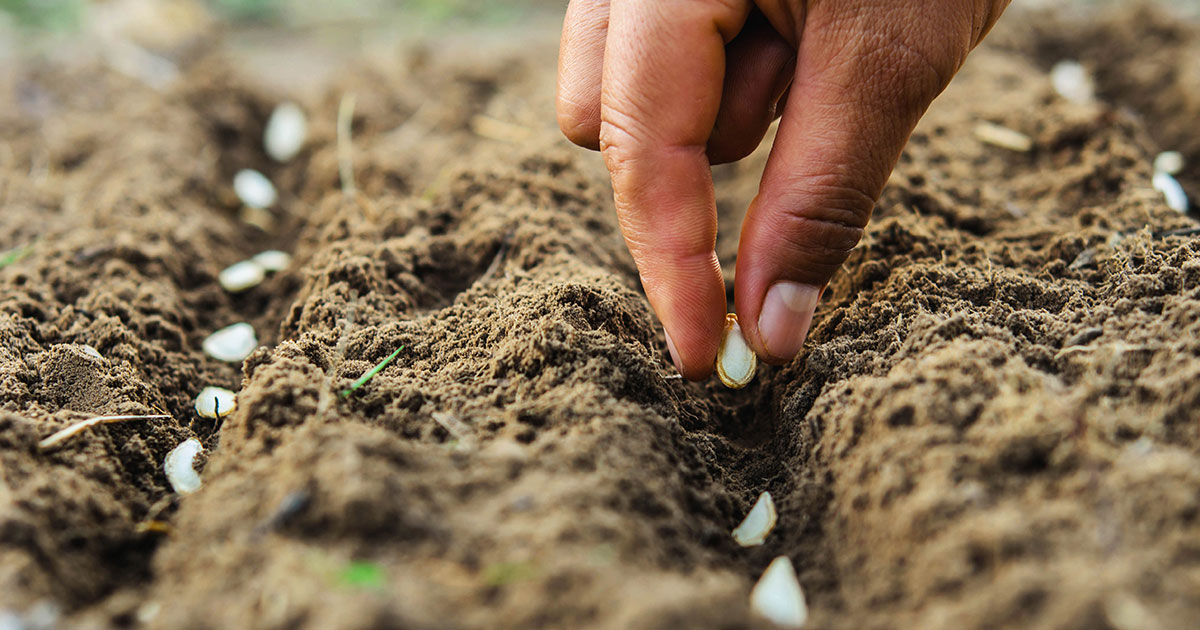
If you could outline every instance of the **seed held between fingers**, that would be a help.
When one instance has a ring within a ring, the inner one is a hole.
[[[726,322],[718,352],[716,363],[716,371],[723,384],[730,388],[737,389],[744,387],[752,381],[756,373],[757,365],[757,357],[753,350],[746,343],[735,313],[728,313],[726,317]]]

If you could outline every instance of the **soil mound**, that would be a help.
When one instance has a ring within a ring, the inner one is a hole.
[[[1200,115],[1200,27],[1147,6],[1086,15],[1011,13],[930,111],[907,147],[864,240],[826,294],[804,354],[737,392],[678,380],[618,232],[600,159],[569,147],[552,126],[552,38],[437,56],[418,46],[385,63],[362,63],[306,101],[311,137],[296,161],[276,165],[260,149],[264,122],[278,100],[221,50],[198,56],[176,85],[160,92],[100,67],[27,62],[0,77],[0,247],[22,252],[0,272],[0,615],[55,616],[78,627],[313,628],[769,628],[747,610],[748,588],[775,555],[795,562],[817,628],[1188,628],[1200,617],[1200,250],[1193,219],[1169,209],[1151,185],[1153,155],[1172,148],[1185,154],[1184,188],[1200,199],[1200,139],[1189,133]],[[762,153],[717,171],[724,263],[732,270],[741,211],[756,188]],[[269,248],[293,252],[293,266],[243,294],[228,295],[215,281],[221,268]],[[204,442],[203,489],[184,498],[172,494],[161,467],[168,452],[188,436]],[[240,168],[258,168],[277,184],[281,202],[250,228],[229,183]],[[240,367],[206,357],[200,343],[212,331],[241,320],[255,325],[261,345]],[[761,548],[740,549],[728,534],[763,489],[774,494],[780,524]],[[1046,70],[1069,57],[1094,71],[1099,101],[1078,105],[1056,96]],[[357,193],[341,191],[336,115],[346,93],[356,95],[351,149]],[[37,442],[73,422],[99,415],[170,414],[171,418],[95,426],[50,451]],[[193,397],[208,384],[239,391],[237,410],[219,423],[196,416]],[[1022,153],[982,143],[972,132],[983,121],[1027,133],[1034,148]],[[397,358],[359,390],[340,392],[399,347]]]

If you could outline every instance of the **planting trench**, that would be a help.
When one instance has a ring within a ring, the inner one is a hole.
[[[569,147],[553,129],[553,36],[437,57],[417,46],[383,64],[363,62],[305,101],[312,131],[305,151],[288,165],[273,164],[259,149],[264,121],[277,101],[219,48],[191,63],[179,85],[161,93],[94,66],[22,65],[3,76],[0,248],[33,246],[0,273],[0,611],[54,608],[72,625],[103,627],[662,627],[770,627],[749,613],[746,593],[773,556],[793,560],[811,606],[811,628],[1188,627],[1200,612],[1200,241],[1162,233],[1197,225],[1168,207],[1150,184],[1154,154],[1176,148],[1185,154],[1184,188],[1200,199],[1200,140],[1185,133],[1200,115],[1200,28],[1154,9],[1128,9],[1082,18],[1012,12],[919,126],[882,198],[866,238],[828,290],[804,353],[785,368],[765,368],[745,391],[679,381],[617,231],[600,159]],[[732,271],[740,212],[754,191],[764,154],[717,171],[723,263]],[[262,169],[282,193],[271,231],[246,227],[229,183],[239,168]],[[220,269],[265,249],[292,251],[294,266],[244,294],[227,295],[215,282]],[[173,500],[161,464],[175,444],[195,435],[206,445],[201,492]],[[213,330],[241,320],[254,324],[262,346],[239,368],[205,357],[199,343]],[[740,549],[728,535],[762,489],[775,495],[780,523],[762,548]],[[1055,96],[1046,70],[1068,56],[1096,69],[1099,102],[1080,106]],[[352,144],[357,194],[341,192],[334,120],[343,94],[357,95]],[[49,453],[37,441],[71,422],[95,415],[165,413],[174,420],[128,422],[89,430]],[[238,410],[219,424],[194,417],[193,398],[207,384],[239,390]],[[1028,133],[1035,147],[1020,153],[980,143],[971,132],[983,120]],[[351,397],[337,393],[402,344],[398,359]]]

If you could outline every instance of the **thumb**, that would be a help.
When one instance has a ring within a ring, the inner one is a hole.
[[[747,341],[767,362],[782,363],[796,356],[806,338],[820,293],[860,239],[877,198],[920,116],[957,70],[972,45],[974,19],[969,11],[915,12],[908,3],[881,2],[875,11],[842,10],[838,8],[865,3],[823,3],[812,8],[804,26],[795,78],[759,190],[743,224],[737,261],[736,306]]]

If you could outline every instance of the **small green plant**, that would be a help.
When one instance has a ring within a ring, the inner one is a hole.
[[[32,252],[35,243],[31,243],[24,246],[14,248],[0,254],[0,269],[17,262],[24,258]]]
[[[522,562],[500,562],[489,565],[484,569],[483,576],[484,581],[487,585],[495,587],[507,585],[516,582],[531,579],[536,573],[535,567],[531,563],[520,561]]]
[[[339,583],[347,587],[364,590],[381,590],[385,587],[387,579],[385,571],[379,564],[363,561],[354,561],[345,567],[338,576]]]
[[[55,31],[68,31],[78,29],[85,6],[84,0],[0,0],[0,11],[8,13],[18,25],[28,28]]]
[[[346,398],[365,385],[370,380],[390,364],[406,346],[402,345],[387,357],[356,380],[349,387],[340,393],[341,397]]]
[[[280,9],[281,2],[277,0],[212,0],[211,4],[215,7],[217,11],[234,21],[250,21],[263,20],[274,16]]]

